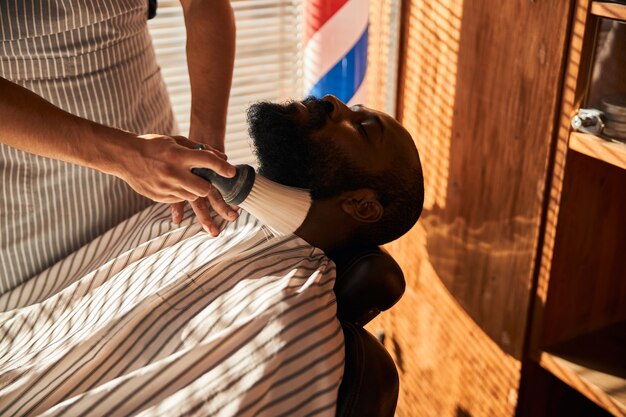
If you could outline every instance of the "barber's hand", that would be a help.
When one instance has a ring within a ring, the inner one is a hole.
[[[158,135],[142,135],[131,146],[135,157],[123,162],[123,168],[119,176],[137,192],[157,202],[175,203],[172,213],[174,223],[180,223],[184,200],[193,202],[192,206],[205,230],[215,236],[219,232],[210,214],[205,197],[207,197],[217,213],[228,220],[233,220],[238,216],[223,200],[217,190],[207,181],[191,172],[193,167],[208,168],[225,177],[234,177],[236,169],[226,161],[226,156],[218,150],[211,148],[204,150],[191,149],[197,144],[183,137],[174,137]]]
[[[207,232],[213,236],[217,236],[220,232],[212,215],[211,208],[220,216],[227,221],[234,221],[240,215],[235,211],[236,207],[232,207],[225,202],[219,191],[212,186],[207,196],[198,198],[194,201],[189,201],[190,204],[200,223]],[[170,207],[173,224],[179,224],[183,219],[185,202],[183,202],[172,203]],[[175,140],[180,144],[196,150],[198,143],[177,135]],[[210,145],[204,144],[205,148],[212,150],[218,156],[227,161],[226,155],[219,150],[211,147]]]
[[[207,197],[200,197],[194,201],[190,201],[191,206],[204,229],[213,236],[217,236],[220,231],[216,224],[211,214],[210,207],[212,207],[218,215],[228,221],[233,221],[238,217],[238,213],[224,201],[218,190],[212,187]],[[172,221],[175,225],[181,222],[184,211],[185,202],[172,203],[170,207],[172,215]]]

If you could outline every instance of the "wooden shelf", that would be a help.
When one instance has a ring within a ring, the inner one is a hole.
[[[607,18],[621,20],[626,21],[626,5],[619,4],[607,2],[593,1],[591,8],[591,13],[594,15]]]
[[[571,132],[569,140],[569,148],[586,155],[621,168],[626,170],[626,144],[608,141],[593,135],[577,132]]]
[[[541,366],[566,383],[614,415],[621,417],[626,417],[626,320],[594,332],[581,336],[542,352],[540,359]]]

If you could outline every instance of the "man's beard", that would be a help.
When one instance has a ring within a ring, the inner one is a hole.
[[[309,97],[303,101],[310,113],[306,123],[298,123],[299,110],[294,102],[283,104],[264,102],[253,104],[248,111],[249,133],[253,141],[254,149],[259,165],[259,174],[271,180],[287,186],[309,189],[313,199],[322,199],[336,196],[343,192],[369,187],[379,181],[376,176],[357,168],[353,162],[334,144],[332,138],[323,137],[317,132],[326,125],[330,110],[327,103],[313,97]]]
[[[289,186],[309,189],[314,198],[328,197],[335,194],[336,190],[329,190],[334,183],[332,179],[335,171],[342,163],[344,158],[330,141],[319,138],[313,140],[312,136],[324,126],[328,117],[328,104],[316,98],[310,97],[301,102],[307,107],[309,113],[306,123],[298,123],[299,110],[294,102],[283,104],[264,102],[253,104],[248,111],[249,133],[253,141],[254,149],[259,165],[259,174],[273,181]]]

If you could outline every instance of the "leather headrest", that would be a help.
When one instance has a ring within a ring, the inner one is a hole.
[[[336,295],[338,307],[337,317],[342,321],[347,321],[362,326],[369,322],[382,311],[387,310],[399,300],[405,289],[405,282],[403,273],[396,261],[385,251],[377,247],[372,248],[356,248],[343,251],[335,254],[331,257],[337,266],[337,277],[334,289]]]
[[[336,415],[343,417],[382,416],[393,416],[397,402],[399,390],[399,376],[393,361],[389,354],[379,342],[371,334],[361,327],[345,322],[341,324],[344,332],[346,361],[343,379],[339,389]]]

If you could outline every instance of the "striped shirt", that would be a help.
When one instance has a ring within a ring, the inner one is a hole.
[[[0,415],[87,416],[176,416],[180,415],[241,416],[334,416],[338,389],[343,373],[344,350],[342,329],[336,317],[336,300],[333,292],[335,265],[320,251],[295,235],[278,237],[244,211],[236,221],[228,224],[216,239],[205,233],[189,209],[179,228],[171,224],[168,206],[156,204],[128,219],[21,286],[0,298]]]
[[[156,62],[146,22],[147,0],[0,0],[0,76],[24,87],[70,113],[107,125],[134,132],[169,134],[175,131],[173,115],[163,80]],[[150,201],[140,196],[121,180],[94,170],[29,154],[0,143],[0,295],[52,265],[105,231],[149,205]]]

